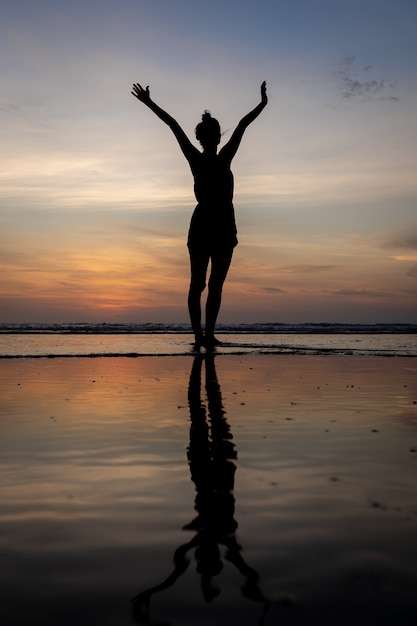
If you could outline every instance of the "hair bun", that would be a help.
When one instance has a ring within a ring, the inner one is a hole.
[[[202,115],[202,120],[197,126],[195,130],[196,137],[202,144],[208,140],[208,138],[211,142],[215,141],[218,145],[221,136],[221,132],[219,123],[216,119],[212,117],[210,112],[206,109]]]

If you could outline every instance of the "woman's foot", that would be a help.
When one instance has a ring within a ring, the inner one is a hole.
[[[205,346],[205,340],[204,335],[200,334],[202,335],[196,335],[195,337],[193,346],[195,350],[199,351],[201,347]]]
[[[222,345],[221,342],[212,335],[208,336],[206,335],[204,338],[204,346],[207,348],[214,348],[214,347]]]

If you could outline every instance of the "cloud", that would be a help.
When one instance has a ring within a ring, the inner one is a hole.
[[[417,234],[410,234],[406,235],[399,235],[391,239],[387,239],[383,244],[383,248],[397,248],[411,250],[417,250]]]
[[[401,234],[386,240],[382,243],[382,248],[399,251],[402,253],[393,254],[392,258],[397,261],[404,262],[413,262],[417,261],[417,234],[410,233],[412,234]],[[415,276],[413,269],[406,273],[409,276]]]
[[[287,293],[283,289],[275,287],[262,287],[261,290],[262,291],[266,293],[275,293],[273,294],[280,293]]]
[[[7,114],[12,115],[18,115],[22,113],[21,108],[18,104],[9,102],[2,102],[4,103],[0,103],[0,111]]]
[[[384,79],[373,76],[374,67],[369,64],[360,67],[355,55],[345,54],[339,63],[336,74],[339,82],[339,87],[343,100],[360,102],[375,101],[397,101],[400,99],[393,94],[394,85]]]
[[[368,289],[354,290],[356,289],[342,289],[340,290],[334,290],[336,291],[326,290],[325,292],[327,295],[340,297],[350,297],[357,298],[355,297],[366,298],[386,298],[392,296],[386,292]]]
[[[284,266],[280,268],[280,271],[291,273],[313,273],[331,270],[337,267],[334,265],[314,265],[302,264],[300,265]]]
[[[417,278],[417,265],[414,266],[408,270],[407,275],[408,276],[413,278]]]

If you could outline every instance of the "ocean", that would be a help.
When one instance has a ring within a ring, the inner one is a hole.
[[[11,324],[0,324],[0,358],[47,357],[111,357],[170,356],[195,354],[190,324],[165,324],[147,323],[141,324],[79,323],[57,324]],[[222,344],[215,349],[216,354],[331,354],[417,357],[417,324],[351,324],[317,323],[290,324],[280,323],[255,323],[251,324],[227,324],[219,325],[216,333]]]
[[[268,324],[220,326],[218,336],[224,343],[213,352],[196,354],[189,325],[27,324],[0,326],[0,554],[0,623],[9,626],[130,626],[134,624],[186,626],[383,626],[416,624],[417,552],[417,360],[416,326],[306,324],[302,325]]]

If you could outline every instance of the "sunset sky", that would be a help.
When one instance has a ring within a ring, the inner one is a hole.
[[[260,83],[266,79],[270,104],[247,131],[232,167],[235,175],[235,204],[239,242],[225,289],[220,322],[417,322],[417,4],[415,0],[220,0],[205,2],[192,0],[15,0],[2,4],[0,27],[0,110],[1,128],[0,181],[0,322],[185,322],[189,270],[185,236],[195,203],[191,173],[169,129],[129,93],[133,82],[150,85],[152,99],[174,116],[194,142],[194,129],[205,108],[220,120],[226,142],[238,120],[260,101]]]

